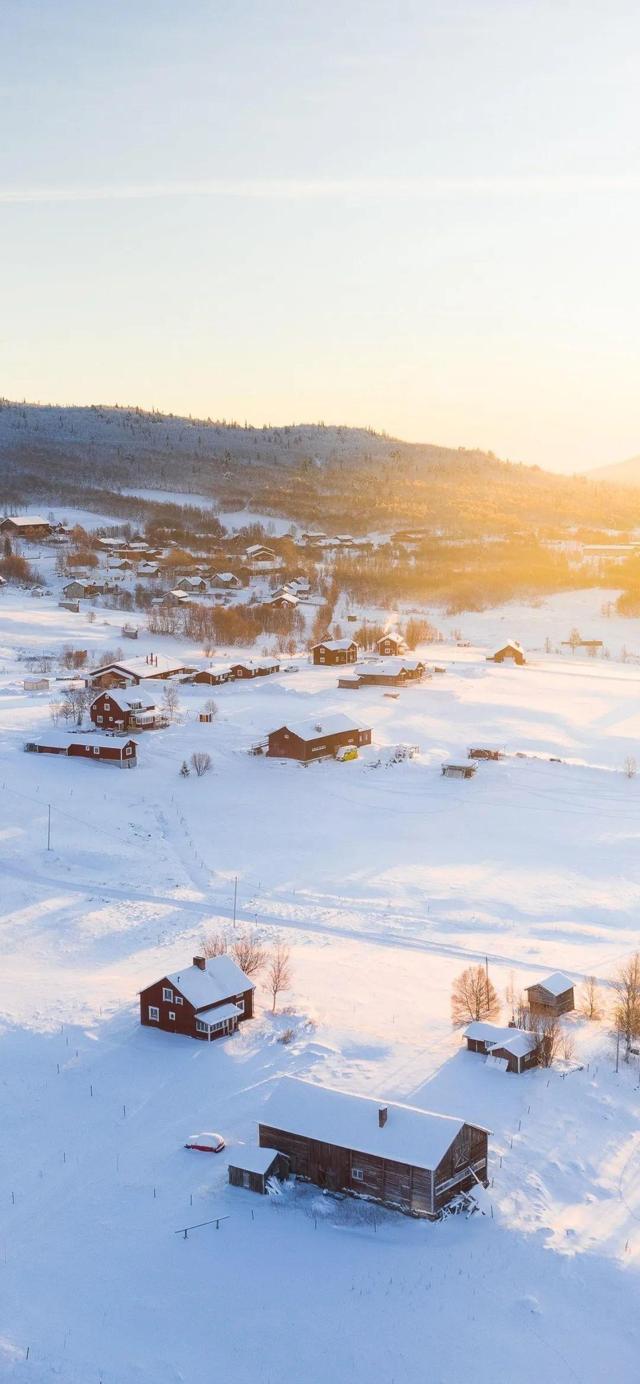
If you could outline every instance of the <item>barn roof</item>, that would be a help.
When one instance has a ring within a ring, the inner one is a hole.
[[[572,988],[574,983],[566,974],[559,972],[555,972],[543,979],[527,987],[527,992],[534,988],[542,988],[556,998]]]
[[[328,714],[322,717],[312,717],[296,722],[288,723],[279,729],[288,731],[302,740],[308,742],[316,740],[322,737],[349,731],[358,731],[364,728],[359,726],[345,714],[337,712]]]
[[[260,1174],[268,1173],[274,1162],[279,1157],[278,1150],[254,1146],[242,1146],[233,1157],[229,1158],[229,1166],[251,1173]]]
[[[498,652],[502,652],[506,649],[513,649],[521,653],[525,653],[520,642],[514,639],[508,639],[499,647]]]
[[[29,515],[21,516],[9,515],[5,517],[5,521],[9,522],[18,527],[23,527],[40,526],[51,527],[48,521],[38,515]]]
[[[122,708],[138,707],[142,703],[143,709],[153,709],[156,705],[156,699],[158,695],[158,688],[157,683],[153,683],[151,689],[147,688],[141,683],[134,688],[120,689],[105,689],[99,692],[94,701],[98,701],[101,697],[106,697]]]
[[[254,985],[230,956],[225,954],[212,958],[207,958],[204,970],[194,964],[166,977],[193,1006],[197,1010],[209,1007],[229,998],[230,996],[255,989]]]
[[[504,1027],[483,1021],[474,1021],[464,1031],[464,1037],[506,1050],[516,1056],[524,1056],[534,1050],[537,1045],[536,1036],[532,1032],[511,1027]]]
[[[71,746],[80,744],[86,746],[121,750],[125,745],[138,743],[130,737],[108,735],[96,733],[91,730],[86,732],[72,733],[63,731],[53,730],[32,739],[29,743],[33,743],[52,748],[67,749]]]
[[[277,659],[268,657],[264,658],[237,660],[231,665],[233,669],[239,667],[250,669],[279,669],[279,664]]]
[[[280,1079],[265,1107],[263,1123],[293,1134],[429,1170],[436,1168],[465,1124],[464,1119],[323,1086],[297,1077],[284,1076]],[[386,1107],[387,1119],[383,1127],[379,1125],[378,1110]]]
[[[340,639],[328,639],[319,641],[313,648],[324,648],[335,651],[349,650],[354,644],[357,648],[357,642],[351,638],[342,638]]]

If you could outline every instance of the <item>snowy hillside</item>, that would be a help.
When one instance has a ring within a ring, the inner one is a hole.
[[[640,780],[623,772],[640,741],[637,665],[616,656],[637,641],[635,622],[607,621],[611,659],[543,653],[545,636],[560,640],[572,623],[597,630],[602,592],[472,616],[464,648],[451,640],[419,651],[447,671],[390,699],[379,686],[339,691],[336,670],[293,658],[294,671],[212,689],[219,712],[211,725],[197,720],[212,688],[180,686],[178,719],[167,729],[140,735],[135,771],[23,752],[23,741],[50,728],[49,691],[24,691],[25,654],[81,645],[95,666],[120,640],[121,616],[101,605],[93,620],[7,588],[0,592],[0,917],[3,1122],[0,1131],[0,1379],[71,1384],[172,1384],[231,1372],[239,1384],[303,1379],[310,1384],[380,1384],[538,1382],[541,1376],[600,1384],[614,1359],[619,1384],[635,1384],[640,1343],[636,1317],[640,1247],[638,1060],[617,1072],[608,1021],[566,1020],[574,1055],[551,1068],[512,1078],[464,1050],[449,1015],[450,984],[463,966],[485,958],[508,1020],[505,990],[561,968],[579,985],[594,973],[607,1010],[617,964],[638,947]],[[267,1198],[227,1185],[228,1160],[251,1141],[273,1083],[283,1072],[465,1118],[490,1127],[490,1185],[480,1198],[483,1214],[430,1224],[298,1184]],[[237,929],[255,928],[266,945],[281,939],[291,948],[292,982],[273,1015],[264,980],[258,980],[257,1017],[233,1037],[210,1045],[139,1027],[139,989],[190,961],[206,933],[231,927],[237,877]],[[246,753],[268,731],[285,723],[345,711],[373,729],[373,745],[354,762],[301,765]],[[482,764],[471,782],[445,780],[440,767],[476,742],[503,745],[503,761]],[[489,664],[486,655],[515,630],[528,653],[525,668]],[[133,649],[202,661],[202,649],[142,634]],[[184,1150],[185,1139],[198,1129],[222,1131],[228,1148],[216,1156]],[[211,753],[214,770],[202,778],[179,776],[180,765],[195,749]],[[418,746],[414,760],[390,763],[397,744]]]

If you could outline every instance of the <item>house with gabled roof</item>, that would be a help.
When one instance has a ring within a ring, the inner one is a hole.
[[[335,756],[339,750],[346,746],[360,747],[371,744],[372,730],[358,725],[343,713],[330,713],[281,726],[268,735],[267,755],[271,757],[289,758],[304,762]]]
[[[349,638],[333,639],[327,638],[312,647],[312,656],[314,665],[325,666],[341,666],[356,663],[358,655],[358,643],[354,640]]]
[[[540,1056],[540,1042],[535,1033],[512,1026],[502,1027],[487,1021],[473,1021],[465,1030],[463,1036],[466,1041],[468,1051],[481,1054],[491,1060],[490,1065],[511,1073],[520,1074],[538,1065]]]
[[[277,1151],[288,1159],[291,1174],[330,1191],[358,1195],[410,1214],[435,1220],[452,1197],[488,1182],[488,1129],[461,1118],[332,1088],[296,1076],[281,1077],[266,1105],[258,1127],[260,1147]]]
[[[396,631],[389,631],[379,638],[376,642],[376,647],[379,654],[386,657],[391,656],[397,657],[406,653],[407,649],[406,640]]]
[[[142,1025],[206,1041],[212,1041],[235,1032],[239,1024],[253,1017],[253,1000],[255,985],[227,953],[211,958],[194,955],[192,965],[164,976],[140,992],[140,1021]]]
[[[163,680],[178,676],[187,675],[196,671],[196,665],[186,665],[176,658],[150,653],[96,667],[88,675],[89,685],[103,687],[137,685],[144,679]]]
[[[526,988],[531,1015],[543,1017],[557,1016],[575,1010],[574,983],[565,973],[555,972]]]

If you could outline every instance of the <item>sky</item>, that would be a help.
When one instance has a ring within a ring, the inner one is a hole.
[[[307,0],[54,0],[1,0],[0,22],[0,393],[9,398],[58,403],[118,402],[251,423],[330,422],[372,426],[410,440],[489,449],[503,457],[565,471],[588,469],[640,453],[639,343],[636,305],[640,299],[640,165],[638,68],[640,9],[635,0]]]

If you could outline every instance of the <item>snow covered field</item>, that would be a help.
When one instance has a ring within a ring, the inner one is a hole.
[[[215,1379],[224,1371],[239,1381],[429,1384],[560,1379],[596,1384],[612,1371],[621,1384],[637,1381],[640,1335],[636,1321],[640,1248],[640,1139],[637,1065],[616,1072],[608,1026],[570,1018],[578,1069],[505,1077],[462,1049],[448,1017],[451,981],[464,965],[486,957],[498,991],[561,967],[577,981],[593,972],[607,997],[617,962],[638,947],[640,780],[622,772],[640,742],[639,673],[617,652],[640,647],[635,623],[599,617],[608,593],[584,593],[451,621],[478,644],[425,649],[447,672],[390,700],[380,687],[340,692],[335,670],[301,664],[298,672],[218,688],[181,688],[179,720],[167,730],[139,736],[139,765],[133,772],[21,753],[24,739],[49,727],[49,693],[24,693],[18,651],[81,645],[95,662],[119,641],[120,615],[99,609],[95,623],[6,589],[0,596],[0,1055],[4,1113],[0,1131],[0,1378],[80,1384],[140,1384]],[[252,1139],[272,1081],[284,1071],[465,1117],[491,1127],[489,1187],[482,1216],[430,1225],[302,1188],[264,1199],[226,1185],[229,1151]],[[274,1016],[259,984],[257,1019],[232,1039],[208,1046],[138,1027],[137,990],[190,959],[205,932],[230,924],[236,875],[239,923],[291,946],[293,983]],[[374,745],[355,762],[300,766],[247,755],[249,746],[286,721],[340,710],[373,729]],[[505,745],[505,761],[481,765],[470,783],[443,779],[439,766],[483,742]],[[574,625],[610,646],[610,660],[543,654],[544,639],[559,643]],[[485,654],[509,633],[532,652],[524,669],[487,665]],[[195,1129],[221,1129],[228,1151],[214,1157],[182,1149]],[[181,779],[180,763],[198,748],[212,753],[213,773]],[[201,660],[201,650],[146,637],[131,652],[174,652]],[[412,761],[385,766],[385,749],[402,742],[420,746]],[[214,724],[199,724],[196,714],[212,695],[219,709]],[[182,1238],[178,1229],[226,1216]]]

